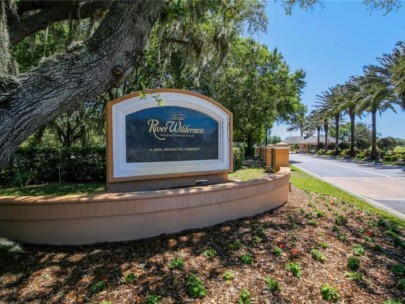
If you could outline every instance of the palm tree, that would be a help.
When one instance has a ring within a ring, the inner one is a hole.
[[[305,119],[305,121],[303,127],[303,131],[308,133],[312,133],[315,129],[317,132],[317,151],[319,150],[320,146],[320,132],[323,124],[323,120],[322,119],[317,111],[313,110]]]
[[[389,79],[386,77],[373,66],[366,66],[364,69],[364,75],[355,79],[359,84],[360,89],[358,93],[359,99],[358,109],[360,112],[365,111],[370,112],[372,116],[372,135],[371,142],[372,146],[371,155],[371,159],[378,159],[377,142],[376,137],[377,131],[376,120],[377,112],[381,113],[391,108],[395,113],[395,109],[393,106],[393,102],[397,101]]]
[[[393,51],[389,54],[383,54],[382,57],[377,58],[381,66],[371,66],[370,68],[372,69],[382,77],[384,77],[388,84],[390,84],[390,88],[393,90],[397,97],[397,103],[405,110],[405,41],[399,41]]]
[[[294,113],[291,119],[290,118],[290,123],[287,129],[288,132],[298,131],[299,129],[300,133],[301,138],[302,137],[304,132],[303,128],[305,120],[305,115],[307,111],[307,106],[303,104],[300,103],[298,108]]]
[[[350,145],[349,156],[355,156],[355,118],[357,113],[356,111],[357,105],[359,102],[358,92],[360,91],[359,86],[355,78],[353,78],[344,84],[344,97],[341,106],[341,110],[348,114],[350,119]]]
[[[325,139],[326,150],[327,150],[328,140],[328,130],[329,128],[328,123],[330,118],[334,118],[335,122],[336,131],[335,154],[339,153],[338,141],[339,139],[339,129],[341,117],[341,106],[343,102],[343,98],[344,87],[340,85],[332,87],[318,95],[317,96],[318,101],[316,106],[319,110],[322,117],[324,121]]]

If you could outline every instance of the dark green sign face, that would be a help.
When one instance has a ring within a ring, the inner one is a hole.
[[[126,116],[126,163],[143,162],[189,161],[192,160],[214,160],[219,158],[218,149],[219,139],[218,122],[205,114],[198,111],[182,107],[172,106],[162,106],[147,109],[132,113]]]

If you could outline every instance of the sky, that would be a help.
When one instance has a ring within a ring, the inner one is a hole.
[[[405,39],[405,2],[402,8],[386,15],[381,11],[371,11],[360,1],[323,1],[323,6],[318,5],[309,11],[295,8],[291,15],[286,15],[284,10],[280,4],[269,0],[267,11],[269,22],[267,33],[261,34],[257,37],[260,42],[267,45],[271,49],[277,48],[283,55],[292,70],[300,68],[304,69],[306,73],[306,85],[302,97],[302,102],[311,110],[317,95],[334,85],[345,83],[351,76],[362,75],[363,66],[370,64],[377,64],[376,58],[385,53],[391,52],[397,42]],[[389,110],[377,118],[377,131],[384,137],[389,136],[405,138],[405,111],[398,109],[396,114]],[[271,134],[279,136],[283,139],[288,136],[300,135],[298,132],[286,132],[286,125],[280,125],[274,124]],[[361,122],[372,123],[369,115],[362,118]],[[345,121],[349,121],[346,116]]]

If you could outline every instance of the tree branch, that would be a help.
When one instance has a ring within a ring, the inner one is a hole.
[[[44,8],[38,12],[38,13],[24,17],[18,18],[10,18],[8,23],[10,39],[10,44],[13,46],[21,42],[24,38],[41,30],[43,30],[51,24],[71,18],[75,20],[88,18],[98,10],[103,11],[108,10],[114,0],[101,0],[99,1],[94,1],[88,2],[80,6],[80,4],[76,1],[57,1],[55,2],[51,1],[47,6],[41,5],[39,6]],[[38,4],[42,2],[33,2],[34,4]]]
[[[40,65],[29,72],[20,76],[19,80],[20,86],[11,94],[5,93],[0,95],[0,169],[7,164],[12,154],[25,139],[50,121],[61,114],[90,99],[96,98],[109,88],[118,85],[133,69],[143,56],[143,51],[153,27],[163,10],[164,0],[138,0],[126,1],[114,1],[109,12],[95,33],[83,46],[79,46],[65,53],[43,61]]]

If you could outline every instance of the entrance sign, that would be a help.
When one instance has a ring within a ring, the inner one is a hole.
[[[154,179],[226,173],[232,170],[232,116],[231,112],[215,101],[205,96],[192,92],[173,89],[158,89],[128,95],[107,103],[107,179],[108,183],[125,181]]]

